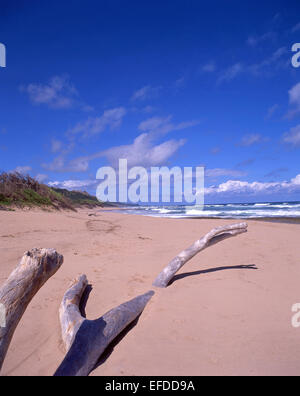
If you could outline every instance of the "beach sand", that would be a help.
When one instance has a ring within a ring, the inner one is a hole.
[[[300,263],[299,224],[289,224],[248,220],[249,232],[224,241],[200,253],[183,267],[173,283],[166,289],[154,289],[151,283],[173,257],[215,226],[239,222],[235,220],[201,219],[164,219],[89,210],[82,210],[77,213],[67,212],[45,212],[32,211],[0,212],[0,246],[1,250],[0,283],[4,282],[25,251],[35,247],[52,247],[65,256],[63,266],[43,287],[33,299],[16,330],[3,367],[2,375],[52,375],[65,356],[61,339],[58,311],[61,300],[71,280],[82,273],[86,274],[92,287],[86,307],[87,318],[95,319],[110,309],[152,288],[156,292],[134,327],[108,350],[102,362],[90,375],[300,375],[300,328],[291,327],[292,305],[300,301]]]

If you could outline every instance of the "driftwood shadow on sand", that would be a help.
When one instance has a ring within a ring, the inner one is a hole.
[[[255,264],[248,264],[250,265],[245,265],[227,266],[217,267],[208,269],[200,270],[192,272],[188,272],[176,275],[174,277],[171,281],[168,286],[172,285],[175,282],[181,279],[192,276],[201,275],[208,273],[216,272],[219,271],[235,269],[249,269],[258,270],[258,269]]]
[[[191,259],[197,254],[205,249],[214,245],[224,240],[241,234],[247,232],[248,227],[247,223],[237,223],[239,224],[234,224],[222,226],[213,229],[200,239],[195,241],[191,246],[181,252],[174,258],[169,263],[159,274],[153,282],[153,286],[162,288],[166,288],[174,278],[176,273]]]
[[[92,285],[90,284],[88,284],[85,289],[81,298],[79,305],[79,310],[82,317],[86,319],[86,308],[88,301],[90,295],[93,289]]]
[[[126,327],[113,341],[109,344],[100,357],[93,370],[91,371],[93,371],[106,362],[106,360],[110,357],[113,352],[115,348],[138,323],[139,320],[141,316],[141,313],[137,318]],[[82,316],[82,317],[86,318],[86,308],[88,301],[90,295],[93,289],[92,285],[90,284],[89,283],[83,293],[82,297],[80,301],[79,309]]]
[[[93,370],[91,371],[93,371],[99,367],[106,362],[109,357],[111,356],[114,351],[115,347],[122,341],[133,328],[137,325],[142,314],[140,314],[137,318],[124,329],[107,347],[96,364]]]

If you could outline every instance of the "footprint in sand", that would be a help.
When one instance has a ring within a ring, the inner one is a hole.
[[[115,233],[113,232],[120,228],[120,226],[115,224],[114,223],[103,220],[89,220],[85,223],[88,230],[94,232],[94,231],[98,232],[113,233]]]

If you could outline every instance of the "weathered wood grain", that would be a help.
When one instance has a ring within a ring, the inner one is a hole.
[[[79,306],[81,297],[87,285],[87,279],[85,275],[81,275],[71,286],[64,295],[60,310],[60,319],[62,331],[62,336],[67,353],[63,361],[53,376],[87,376],[93,369],[104,351],[111,342],[131,323],[140,315],[155,292],[150,291],[131,300],[111,310],[98,319],[94,320],[88,320],[82,317],[80,313]]]
[[[19,264],[0,289],[0,306],[2,310],[2,321],[5,326],[0,327],[0,371],[15,330],[25,311],[28,305],[34,296],[50,277],[53,276],[63,263],[63,256],[59,254],[53,249],[38,249],[34,248],[24,254]]]

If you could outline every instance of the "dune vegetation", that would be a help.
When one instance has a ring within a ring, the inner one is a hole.
[[[85,192],[77,191],[69,191],[64,189],[52,188],[44,184],[40,183],[32,177],[18,173],[0,173],[0,209],[13,210],[14,207],[24,208],[27,207],[39,207],[47,209],[68,210],[76,211],[76,208],[83,207],[87,207],[91,208],[104,206],[105,204],[98,201],[97,198]]]

